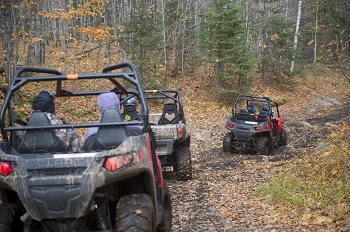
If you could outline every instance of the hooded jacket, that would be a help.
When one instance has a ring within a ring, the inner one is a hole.
[[[100,116],[102,116],[103,112],[107,109],[115,108],[119,108],[120,102],[120,101],[117,95],[113,92],[110,92],[106,93],[100,94],[97,100],[97,105],[99,109],[100,113]],[[85,137],[85,140],[89,137],[98,133],[98,127],[90,127]]]

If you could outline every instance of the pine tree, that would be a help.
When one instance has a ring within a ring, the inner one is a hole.
[[[144,83],[150,87],[157,87],[156,73],[157,74],[161,75],[157,69],[158,65],[160,47],[162,43],[161,22],[161,16],[159,16],[157,12],[153,11],[153,7],[152,4],[145,1],[135,1],[133,6],[130,10],[129,14],[130,20],[126,21],[123,26],[124,30],[121,32],[120,43],[122,49],[126,52],[128,59],[135,63],[139,71],[144,78],[145,82]]]
[[[254,70],[253,66],[254,61],[250,52],[245,43],[246,35],[243,18],[240,14],[242,9],[236,7],[230,0],[214,0],[210,10],[203,15],[202,26],[202,39],[203,51],[207,52],[210,61],[214,63],[216,71],[218,91],[219,98],[225,97],[221,95],[229,95],[243,93],[249,91],[251,79],[251,75]]]

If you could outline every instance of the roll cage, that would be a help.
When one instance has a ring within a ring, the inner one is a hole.
[[[258,102],[265,103],[269,106],[270,110],[270,116],[272,112],[272,107],[276,107],[277,115],[277,117],[280,117],[279,113],[278,104],[278,103],[272,100],[268,97],[264,97],[251,95],[239,95],[233,103],[232,114],[234,116],[238,114],[242,114],[242,112],[239,112],[237,108],[237,103],[241,101],[246,101],[246,106],[247,106],[252,102]]]
[[[162,99],[165,101],[170,100],[174,102],[177,105],[178,111],[179,120],[185,122],[183,107],[180,91],[176,90],[145,90],[146,99],[149,100]]]
[[[9,88],[0,112],[0,121],[1,133],[4,141],[9,142],[8,132],[19,131],[36,130],[40,128],[44,130],[51,129],[76,128],[101,127],[105,127],[119,125],[139,125],[143,126],[143,131],[148,131],[149,126],[148,115],[148,109],[144,91],[142,87],[141,80],[138,75],[136,67],[131,63],[125,62],[103,68],[102,73],[63,74],[57,70],[31,67],[26,67],[22,68],[14,75],[13,80]],[[121,103],[135,95],[140,101],[141,105],[141,111],[140,113],[142,120],[127,121],[112,123],[82,123],[74,124],[70,123],[64,124],[45,126],[14,126],[14,117],[12,112],[11,99],[18,90],[30,82],[56,82],[56,90],[55,97],[69,97],[95,95],[110,92],[114,92],[119,96],[123,94],[132,95],[121,101]],[[73,91],[62,88],[62,81],[88,80],[89,79],[108,79],[115,86],[110,90]],[[132,89],[127,89],[120,83],[119,79],[125,80],[129,83],[134,86],[136,90]],[[40,76],[22,76],[25,73],[47,74]],[[128,69],[131,71],[125,72],[127,71],[111,72],[121,69]],[[7,123],[5,117],[7,111],[9,119]]]

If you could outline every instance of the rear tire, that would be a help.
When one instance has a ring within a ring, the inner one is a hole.
[[[191,155],[189,147],[185,146],[183,146],[178,148],[176,156],[176,171],[177,179],[183,181],[191,180],[192,178],[192,166]]]
[[[282,128],[281,135],[279,143],[280,146],[286,145],[287,143],[287,135],[286,130]]]
[[[165,195],[163,201],[163,206],[162,219],[158,226],[157,227],[157,232],[171,232],[172,222],[172,216],[173,218],[172,211],[172,204],[168,189],[166,184],[164,182],[163,190],[165,193]]]
[[[258,137],[256,140],[256,151],[258,155],[269,155],[270,151],[269,145],[269,141],[267,137]]]
[[[116,231],[119,232],[129,231],[138,232],[153,232],[153,204],[151,198],[146,194],[131,194],[127,195],[121,197],[119,201],[117,206],[116,219]]]
[[[19,228],[21,224],[19,220],[19,217],[15,214],[17,214],[17,210],[15,206],[15,205],[8,203],[3,203],[5,204],[0,204],[0,231],[3,232],[19,231]]]
[[[232,146],[233,136],[231,132],[228,133],[226,133],[223,140],[223,151],[225,152],[229,152],[233,153],[234,151],[233,144]]]

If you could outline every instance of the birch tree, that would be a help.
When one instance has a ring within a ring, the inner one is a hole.
[[[298,3],[298,7],[297,18],[295,31],[294,40],[293,50],[294,50],[291,64],[290,69],[290,74],[292,74],[294,70],[295,61],[297,45],[298,45],[298,36],[300,24],[301,12],[302,0],[299,0]]]

